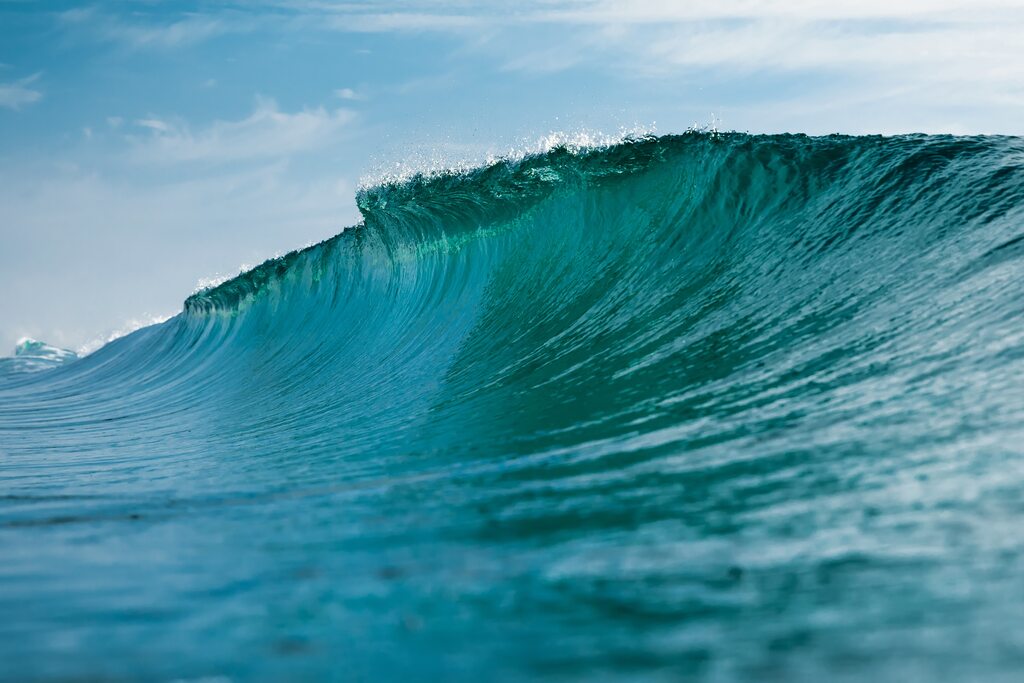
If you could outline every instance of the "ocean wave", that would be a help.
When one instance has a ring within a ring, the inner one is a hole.
[[[1012,679],[1024,556],[1018,552],[1024,400],[1022,238],[1024,227],[1024,143],[1019,138],[774,136],[693,132],[676,136],[638,136],[598,145],[558,145],[476,167],[400,176],[359,190],[361,223],[320,244],[289,253],[189,297],[181,314],[113,341],[86,357],[41,373],[0,376],[0,450],[8,455],[9,500],[0,521],[20,564],[0,570],[30,602],[0,591],[0,609],[37,628],[21,645],[54,676],[79,673],[101,658],[139,658],[141,638],[159,633],[135,668],[156,678],[274,669],[280,642],[303,643],[289,672],[320,678],[341,658],[370,677],[557,678],[573,671],[608,679],[666,674],[713,680],[841,678],[848,671],[885,680]],[[130,535],[138,565],[117,569],[117,595],[138,595],[147,616],[124,622],[128,598],[101,600],[78,577],[104,574],[89,548],[116,544]],[[113,623],[105,638],[53,658],[57,634]],[[266,610],[254,626],[248,605]]]

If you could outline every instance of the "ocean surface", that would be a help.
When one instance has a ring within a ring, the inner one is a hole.
[[[7,681],[746,681],[1024,681],[1024,139],[1003,137],[820,137],[691,133],[584,148],[562,147],[473,169],[417,175],[360,191],[362,222],[326,242],[285,255],[186,300],[181,313],[83,356],[29,341],[0,363],[0,679]]]

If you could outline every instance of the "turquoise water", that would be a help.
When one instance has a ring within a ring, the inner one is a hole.
[[[694,133],[579,150],[561,149],[468,171],[414,177],[360,192],[363,223],[326,242],[275,260],[187,300],[180,315],[122,338],[81,359],[33,343],[0,364],[0,676],[5,680],[381,680],[1020,681],[1024,663],[1024,141],[1019,138],[750,136]]]

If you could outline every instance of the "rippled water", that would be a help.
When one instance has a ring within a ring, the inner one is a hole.
[[[581,150],[563,148],[474,170],[420,176],[362,191],[363,223],[320,245],[282,257],[187,300],[181,315],[126,336],[79,360],[34,346],[0,365],[0,677],[6,680],[385,680],[1018,681],[1024,670],[1024,145],[1018,138],[897,137],[875,138],[686,134]]]

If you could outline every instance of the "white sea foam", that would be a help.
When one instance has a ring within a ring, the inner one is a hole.
[[[596,132],[588,129],[580,129],[572,132],[554,131],[540,137],[521,141],[500,152],[481,148],[467,150],[464,145],[450,144],[440,145],[420,152],[404,150],[404,160],[396,162],[378,163],[359,179],[358,189],[362,190],[385,184],[400,183],[417,176],[430,176],[448,173],[461,173],[502,161],[518,161],[530,156],[544,154],[556,148],[566,148],[573,152],[579,152],[613,146],[628,140],[655,134],[655,126],[653,122],[647,125],[635,124],[629,127],[624,127],[613,133]]]
[[[176,313],[157,315],[148,315],[127,321],[113,332],[96,338],[78,348],[77,352],[79,356],[84,356],[92,353],[108,343],[132,333],[142,328],[162,323],[173,317]]]
[[[147,314],[127,321],[112,332],[97,337],[83,345],[76,350],[79,356],[84,356],[92,353],[107,344],[142,328],[166,322],[178,312],[166,314],[152,315]],[[211,289],[232,279],[254,267],[250,264],[241,264],[236,272],[228,274],[218,273],[209,277],[199,278],[191,293],[194,294]],[[276,254],[268,258],[277,258],[282,254]]]
[[[191,293],[196,294],[216,287],[252,269],[254,266],[250,264],[241,264],[238,268],[236,272],[227,274],[217,273],[209,277],[203,277],[198,280]],[[268,258],[273,259],[281,254],[278,254]]]

